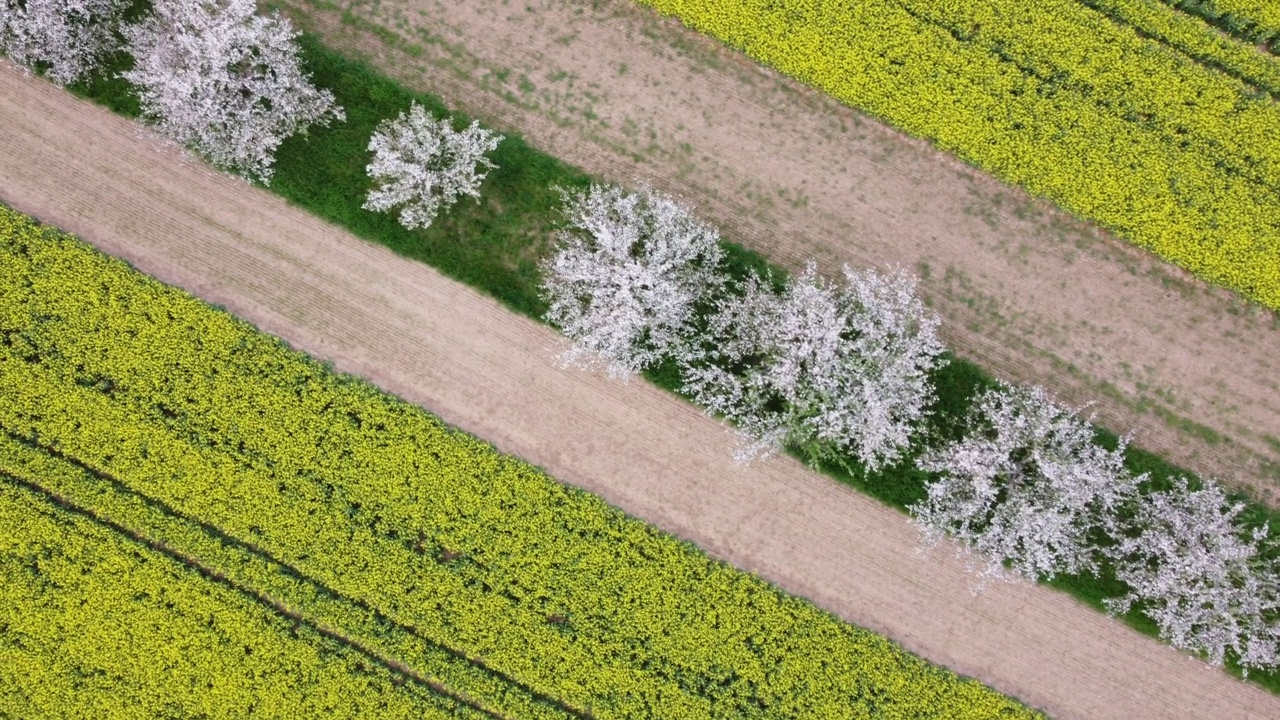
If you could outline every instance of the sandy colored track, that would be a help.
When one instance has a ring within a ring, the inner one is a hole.
[[[362,55],[410,85],[436,93],[498,128],[518,130],[534,144],[599,176],[626,183],[641,179],[685,197],[730,237],[794,268],[812,257],[833,275],[843,261],[865,266],[901,264],[925,276],[920,292],[941,313],[948,344],[1003,379],[1047,386],[1074,407],[1095,400],[1099,422],[1120,432],[1135,431],[1134,442],[1198,472],[1254,487],[1261,499],[1280,506],[1280,320],[1234,306],[1231,294],[1208,289],[1189,275],[916,141],[626,0],[343,0],[319,10],[320,0],[284,0],[334,47]]]
[[[963,565],[946,551],[917,556],[918,536],[904,516],[783,458],[742,469],[729,459],[733,437],[693,407],[643,382],[624,384],[582,372],[560,370],[551,362],[558,335],[428,268],[355,238],[269,194],[158,149],[131,123],[0,63],[0,201],[73,232],[149,274],[198,294],[345,371],[359,374],[628,511],[855,622],[885,633],[916,653],[976,677],[1059,718],[1280,718],[1280,698],[1170,649],[1054,591],[1027,583],[996,587],[972,598]]]

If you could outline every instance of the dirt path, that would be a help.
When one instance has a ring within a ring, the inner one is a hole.
[[[917,556],[918,536],[904,516],[783,458],[742,469],[729,459],[733,438],[695,408],[643,382],[620,384],[592,374],[556,369],[552,361],[559,336],[424,266],[352,237],[267,193],[156,149],[133,124],[0,63],[0,200],[79,235],[168,283],[179,285],[312,353],[410,400],[628,511],[849,620],[885,633],[916,653],[975,677],[1060,718],[1280,718],[1280,698],[1210,668],[1048,589],[1027,583],[993,588],[977,598],[968,593],[970,577],[948,552]]]
[[[1135,442],[1194,471],[1253,486],[1262,499],[1280,506],[1280,319],[1237,306],[1226,292],[1212,290],[1180,271],[911,139],[626,0],[343,0],[319,10],[315,0],[286,0],[286,7],[311,14],[300,24],[320,31],[332,46],[367,57],[406,83],[436,93],[499,128],[521,132],[532,143],[597,175],[623,183],[641,179],[686,198],[728,236],[793,267],[812,257],[832,273],[842,264],[910,267],[923,277],[921,292],[943,316],[945,338],[954,349],[1005,379],[1047,386],[1073,406],[1095,401],[1099,422],[1121,432],[1135,430]]]

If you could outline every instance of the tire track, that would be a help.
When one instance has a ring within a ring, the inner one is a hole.
[[[590,720],[591,716],[539,692],[455,648],[422,634],[415,628],[400,623],[364,601],[348,597],[253,544],[230,535],[209,524],[187,516],[162,501],[135,490],[112,475],[36,440],[0,426],[0,432],[14,441],[68,465],[105,484],[113,501],[142,506],[153,524],[176,527],[211,541],[221,551],[257,566],[262,578],[282,579],[295,587],[291,593],[278,587],[255,587],[192,553],[193,548],[177,546],[110,516],[103,508],[89,506],[44,483],[0,469],[0,476],[57,506],[170,557],[209,580],[215,581],[291,620],[360,653],[383,668],[417,684],[497,720],[516,717],[494,709],[491,703],[448,687],[445,683],[414,668],[412,663],[355,636],[362,632],[395,644],[394,638],[415,647],[420,662],[432,651],[480,670],[506,684],[506,691],[523,694],[553,711],[552,716]],[[329,606],[338,617],[360,617],[365,627],[353,633],[351,629],[327,623],[322,611],[317,618],[300,607],[305,605],[313,611],[319,606]],[[299,603],[299,593],[307,598]]]

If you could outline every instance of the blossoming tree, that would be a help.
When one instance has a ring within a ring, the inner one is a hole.
[[[59,85],[68,85],[84,79],[95,71],[105,57],[120,47],[118,32],[120,16],[129,3],[125,0],[0,0],[0,51],[27,68],[44,67],[46,76]]]
[[[435,120],[415,102],[408,113],[382,122],[372,135],[368,149],[376,154],[366,170],[379,186],[370,191],[363,208],[374,211],[387,211],[398,207],[401,224],[409,230],[429,226],[441,209],[455,203],[461,194],[479,199],[479,187],[489,170],[496,167],[484,154],[497,148],[502,136],[479,127],[478,120],[462,131],[453,131],[449,118]]]
[[[1136,495],[1137,486],[1146,476],[1134,477],[1123,467],[1124,439],[1115,452],[1096,444],[1090,424],[1051,400],[1043,388],[1023,388],[1003,385],[976,398],[970,415],[968,436],[929,451],[918,462],[919,469],[940,475],[926,486],[927,497],[909,508],[915,522],[931,543],[949,535],[987,561],[982,575],[1009,578],[1003,568],[1007,561],[1016,574],[1035,579],[1049,579],[1059,573],[1076,573],[1097,568],[1105,537],[1115,531],[1116,512]]]
[[[722,254],[716,230],[696,219],[685,205],[647,186],[632,193],[615,186],[592,185],[587,192],[563,192],[565,221],[556,252],[543,263],[543,294],[549,305],[545,318],[563,331],[574,344],[562,357],[563,363],[606,367],[611,376],[625,378],[670,357],[683,357],[696,309],[721,289],[725,281],[720,269]]]
[[[313,125],[346,118],[329,91],[316,89],[302,71],[294,33],[288,20],[273,12],[269,17],[256,15],[253,0],[156,0],[152,13],[137,23],[124,26],[125,48],[135,59],[135,67],[121,75],[137,87],[142,111],[168,137],[199,152],[216,165],[231,172],[269,183],[276,150],[284,139]]]
[[[1262,554],[1269,529],[1264,526],[1249,533],[1236,521],[1244,505],[1229,503],[1221,487],[1207,480],[1200,490],[1191,490],[1186,478],[1178,478],[1170,489],[1146,495],[1108,553],[1113,560],[1117,578],[1126,583],[1131,590],[1122,597],[1105,601],[1109,611],[1125,613],[1135,604],[1158,625],[1162,637],[1176,647],[1204,653],[1212,664],[1222,666],[1227,650],[1232,651],[1244,669],[1276,667],[1280,662],[1280,564]]]
[[[851,453],[871,471],[897,460],[905,452],[934,395],[929,373],[942,364],[943,346],[937,335],[938,319],[915,295],[915,280],[900,272],[886,274],[844,266],[844,284],[838,286],[820,279],[811,263],[779,293],[759,276],[749,277],[739,292],[723,298],[698,341],[697,349],[686,354],[685,390],[711,413],[723,415],[737,424],[745,439],[735,456],[743,462],[789,445],[803,450],[811,461],[837,461]]]

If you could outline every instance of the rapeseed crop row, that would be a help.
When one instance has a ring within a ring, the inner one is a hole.
[[[1161,0],[1165,3],[1197,15],[1236,35],[1246,38],[1254,42],[1270,44],[1274,52],[1277,40],[1280,40],[1280,5],[1272,0]]]
[[[1054,201],[1214,283],[1228,286],[1269,307],[1280,309],[1280,142],[1273,133],[1280,111],[1269,99],[1253,96],[1243,81],[1197,63],[1082,4],[1065,0],[1029,4],[1003,0],[985,3],[890,0],[819,2],[815,0],[641,0],[646,3],[856,107],[924,138],[1007,181]]]
[[[347,600],[249,544],[237,542],[216,529],[179,515],[152,498],[128,491],[110,476],[67,459],[58,452],[0,427],[0,476],[56,498],[66,506],[85,510],[103,524],[124,530],[146,543],[161,546],[200,567],[216,573],[241,593],[264,598],[361,649],[390,668],[392,661],[414,672],[418,682],[463,701],[464,706],[483,711],[489,717],[560,719],[574,717],[550,699],[534,697],[524,688],[416,635],[411,629],[395,625],[375,611]]]
[[[1256,48],[1212,32],[1206,32],[1205,22],[1183,13],[1173,12],[1159,0],[1079,0],[1080,4],[1099,11],[1123,26],[1128,26],[1182,53],[1192,60],[1224,72],[1256,87],[1260,91],[1269,93],[1273,99],[1280,95],[1280,58],[1258,52]]]
[[[157,717],[240,717],[415,718],[484,717],[424,689],[402,684],[393,673],[368,661],[358,653],[305,627],[292,627],[289,621],[229,588],[206,579],[180,563],[75,514],[68,513],[0,476],[0,631],[0,716],[18,718],[91,717],[96,719],[137,718],[142,708]]]
[[[607,506],[369,386],[337,375],[250,326],[147,278],[75,241],[4,211],[0,224],[0,394],[13,400],[0,408],[0,427],[112,476],[124,487],[259,549],[334,592],[594,717],[1033,717],[1035,713],[984,687],[915,658],[878,636],[840,621]]]
[[[1153,52],[1152,44],[1135,34],[1130,27],[1119,25],[1075,0],[1042,0],[1031,13],[1016,0],[995,0],[976,6],[960,6],[928,0],[899,0],[919,16],[966,38],[966,42],[1018,67],[1030,76],[1059,82],[1058,87],[1117,116],[1133,120],[1165,142],[1191,152],[1203,154],[1230,169],[1238,177],[1275,192],[1280,186],[1280,145],[1273,135],[1280,121],[1280,108],[1272,101],[1242,97],[1240,86],[1174,52]],[[1280,65],[1252,51],[1253,56],[1275,73]]]

